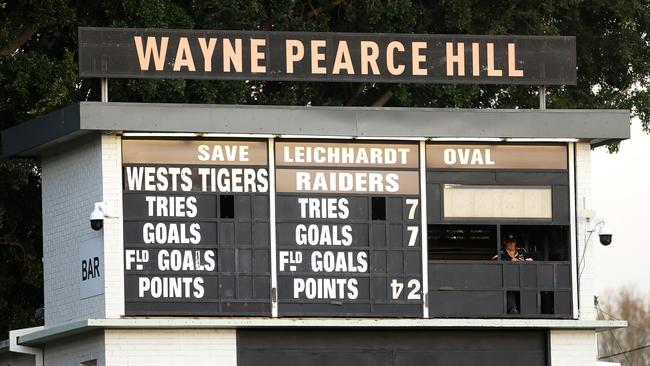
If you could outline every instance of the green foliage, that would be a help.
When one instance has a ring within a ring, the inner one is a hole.
[[[32,161],[20,160],[1,160],[0,165],[0,325],[0,331],[4,337],[9,329],[38,325],[34,315],[34,310],[42,305],[42,272],[41,259],[42,255],[41,238],[41,220],[40,189],[39,172]]]
[[[102,1],[56,0],[0,1],[0,116],[0,128],[6,128],[77,101],[99,99],[99,80],[79,80],[77,73],[77,26],[186,28],[200,29],[464,34],[572,35],[577,36],[578,82],[576,86],[553,87],[548,89],[548,108],[628,108],[641,119],[646,131],[650,131],[650,42],[647,37],[650,26],[650,3],[646,0],[602,0],[586,1],[564,0],[492,0],[442,0],[436,1],[380,0],[193,0],[106,0]],[[525,86],[324,83],[167,80],[110,80],[110,101],[201,103],[311,105],[372,105],[382,96],[390,95],[386,106],[473,108],[536,108],[538,88]],[[40,271],[40,205],[38,164],[33,161],[0,161],[0,264],[0,331],[33,324],[32,310],[42,305]]]

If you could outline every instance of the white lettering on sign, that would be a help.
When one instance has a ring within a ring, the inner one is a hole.
[[[421,299],[421,292],[420,294],[421,284],[418,279],[410,279],[407,286],[409,290],[407,297],[407,300],[417,300]],[[392,291],[392,299],[396,300],[400,298],[404,287],[404,283],[395,279],[393,279],[390,284]]]
[[[143,241],[147,244],[197,244],[201,241],[200,224],[196,223],[187,224],[185,223],[145,223],[143,226]]]
[[[269,187],[268,178],[268,173],[267,169],[239,168],[198,168],[198,173],[201,178],[201,190],[204,192],[221,192],[228,193],[233,192],[237,193],[262,192],[267,192]]]
[[[139,289],[138,296],[142,298],[148,295],[154,298],[203,298],[204,294],[204,280],[200,277],[156,277],[138,277],[138,287]]]
[[[294,299],[298,299],[302,297],[309,299],[348,299],[353,300],[358,297],[358,283],[357,279],[334,278],[294,278]]]
[[[326,192],[330,191],[349,192],[388,192],[393,193],[399,191],[399,175],[395,173],[387,173],[387,174],[368,172],[314,172],[310,174],[309,172],[296,172],[296,191],[315,191]]]
[[[491,153],[490,149],[472,149],[452,148],[444,149],[443,156],[444,164],[451,165],[493,165],[496,163],[491,158]]]
[[[362,147],[312,146],[284,146],[283,153],[283,162],[286,163],[346,164],[383,165],[406,165],[408,161],[409,148],[384,148],[376,147],[366,148]]]
[[[217,161],[222,162],[226,161],[249,162],[249,146],[243,145],[220,145],[216,144],[211,146],[207,145],[199,145],[197,149],[197,158],[201,161]]]
[[[186,167],[182,168],[176,167],[138,167],[130,166],[126,168],[126,177],[128,190],[133,191],[178,191],[179,189],[183,191],[190,191],[192,188],[192,174],[191,169]]]
[[[302,252],[298,251],[279,251],[280,272],[284,272],[287,267],[284,266],[288,265],[288,271],[293,272],[297,270],[297,265],[303,263],[303,257]]]
[[[187,197],[183,196],[146,196],[145,199],[147,203],[148,211],[148,216],[165,217],[195,217],[197,214],[197,198],[192,196]]]
[[[356,272],[363,273],[367,272],[368,266],[368,257],[366,252],[353,252],[313,251],[311,257],[311,270],[316,273],[321,272],[331,273],[334,272],[348,272],[352,273]]]
[[[304,245],[306,244],[313,245],[349,246],[352,242],[352,229],[350,225],[343,225],[340,229],[338,225],[319,225],[313,224],[309,225],[301,224],[297,224],[295,232],[296,245]]]
[[[215,263],[216,254],[214,250],[205,250],[201,255],[201,251],[170,249],[171,250],[163,249],[158,252],[158,269],[161,271],[213,271],[216,267],[216,261]]]
[[[144,264],[149,262],[149,250],[138,250],[130,249],[125,251],[126,259],[126,270],[132,270],[134,266],[136,270],[144,270]]]
[[[301,218],[332,219],[347,219],[349,214],[348,201],[346,198],[298,198],[298,202],[300,205]]]

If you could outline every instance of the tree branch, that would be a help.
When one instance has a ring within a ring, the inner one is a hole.
[[[348,106],[353,106],[356,101],[358,97],[363,91],[365,87],[365,85],[364,83],[360,83],[354,93],[352,97],[350,97],[350,98],[346,104]]]
[[[387,90],[374,102],[372,106],[375,107],[380,107],[384,106],[393,95],[393,93],[391,90]]]
[[[307,15],[309,17],[318,16],[322,10],[340,5],[344,0],[335,0],[323,6],[316,8],[311,7],[313,8],[312,9]]]
[[[38,28],[36,24],[30,24],[25,26],[16,34],[11,42],[5,47],[0,50],[0,56],[9,56],[13,54],[16,50],[22,46],[37,32]]]

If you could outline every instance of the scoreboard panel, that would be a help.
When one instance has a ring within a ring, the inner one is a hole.
[[[270,147],[274,154],[273,166],[269,165],[269,140],[187,139],[150,139],[124,138],[123,143],[123,177],[125,309],[127,315],[247,315],[272,316],[275,301],[279,316],[423,317],[423,292],[420,158],[419,143],[346,142],[285,140],[275,139]],[[275,237],[271,235],[271,219],[275,225]],[[271,206],[270,195],[274,195],[275,205]]]
[[[125,311],[127,315],[271,315],[270,296],[269,173],[266,140],[256,141],[215,140],[209,139],[177,140],[123,139],[123,181],[125,292]]]
[[[280,316],[372,316],[422,317],[422,254],[420,224],[418,144],[339,143],[302,142],[276,142],[276,223],[278,274],[278,307]]]

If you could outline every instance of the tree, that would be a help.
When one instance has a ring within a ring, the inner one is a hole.
[[[642,294],[632,287],[625,287],[614,293],[610,292],[605,296],[607,300],[599,310],[598,315],[600,319],[624,319],[628,321],[628,327],[600,332],[598,338],[599,359],[608,362],[618,362],[625,366],[650,365],[650,293]]]
[[[647,90],[650,79],[650,47],[647,35],[650,25],[650,3],[646,0],[592,1],[458,0],[450,1],[296,0],[179,0],[119,1],[41,0],[4,2],[0,2],[0,128],[6,128],[77,101],[99,99],[99,81],[77,77],[77,26],[185,28],[248,30],[334,31],[357,32],[544,35],[575,35],[577,39],[578,85],[548,88],[548,108],[631,108],[648,131],[650,124],[650,95]],[[497,108],[537,108],[538,88],[525,86],[275,82],[154,80],[110,80],[110,101],[308,105],[375,105],[419,107]],[[0,331],[33,324],[32,310],[42,305],[42,298],[33,298],[33,293],[41,294],[39,212],[40,206],[38,161],[3,161],[0,171],[0,191],[5,192],[0,203],[0,234],[7,245],[0,245],[0,263],[12,263],[16,269],[0,268],[0,280],[15,285],[1,286],[0,314],[14,314],[9,318],[0,320]],[[23,200],[16,200],[8,192],[20,192]],[[22,299],[21,306],[11,306],[16,297]]]

